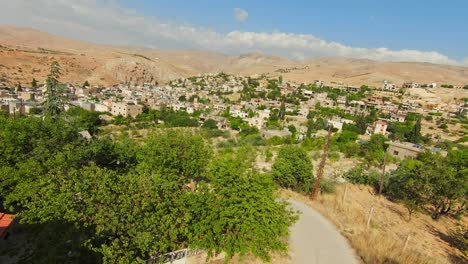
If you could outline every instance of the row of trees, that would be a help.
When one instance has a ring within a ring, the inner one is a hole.
[[[464,214],[467,208],[466,203],[468,196],[468,152],[465,150],[454,150],[445,158],[440,155],[427,152],[420,154],[417,159],[409,159],[402,161],[398,168],[385,176],[384,187],[384,193],[389,199],[401,202],[405,205],[408,210],[410,219],[413,212],[419,210],[428,211],[435,220],[441,216],[450,214],[457,215]],[[361,164],[345,173],[345,177],[351,182],[357,184],[364,184],[372,186],[377,190],[379,189],[381,172],[376,170],[368,170]]]

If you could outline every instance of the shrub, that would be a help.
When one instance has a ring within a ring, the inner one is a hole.
[[[345,179],[354,184],[362,184],[369,185],[375,187],[379,185],[379,173],[375,171],[368,172],[363,168],[362,164],[360,164],[348,171],[343,175]]]
[[[339,160],[341,158],[340,153],[336,152],[330,152],[329,154],[328,152],[328,157],[330,160],[330,161],[334,162]]]
[[[323,193],[335,193],[336,189],[336,183],[330,179],[326,178],[322,178],[320,182],[320,191]]]
[[[231,138],[232,139],[230,139],[223,141],[219,142],[217,146],[220,148],[229,148],[236,147],[237,145],[237,144],[236,140],[235,140]]]

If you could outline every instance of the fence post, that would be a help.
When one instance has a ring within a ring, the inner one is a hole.
[[[411,236],[409,235],[408,235],[405,242],[403,249],[403,251],[405,251],[407,247]]]
[[[342,198],[342,203],[344,203],[347,195],[348,188],[348,184],[346,182],[345,184],[345,188]]]
[[[370,224],[374,209],[372,206],[371,208],[368,216],[366,228],[369,228]]]

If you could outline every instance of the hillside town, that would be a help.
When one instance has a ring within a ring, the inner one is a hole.
[[[355,124],[356,118],[368,115],[373,112],[378,114],[378,120],[366,127],[366,135],[381,134],[386,135],[389,122],[405,122],[409,113],[424,116],[436,116],[446,119],[468,116],[468,104],[467,100],[448,103],[427,101],[423,104],[419,97],[408,94],[407,89],[412,88],[431,90],[437,87],[436,83],[422,84],[410,82],[399,85],[384,80],[381,87],[369,87],[364,85],[360,87],[347,86],[340,82],[328,82],[321,80],[308,84],[283,81],[281,76],[276,79],[270,79],[266,76],[236,76],[220,73],[173,80],[162,86],[155,86],[148,84],[130,86],[122,83],[109,87],[95,87],[86,82],[80,86],[68,84],[62,85],[61,94],[67,100],[66,108],[80,107],[86,110],[100,112],[103,119],[112,119],[111,115],[115,117],[134,118],[148,109],[159,110],[166,108],[176,111],[183,111],[193,116],[201,124],[208,119],[216,120],[218,129],[233,129],[227,117],[237,118],[261,131],[264,137],[293,135],[287,126],[296,128],[294,134],[301,141],[307,134],[307,123],[309,114],[324,109],[334,110],[325,116],[325,125],[331,124],[340,133],[344,124]],[[31,85],[19,84],[15,87],[0,86],[0,100],[1,108],[13,115],[20,115],[40,113],[45,97],[45,85],[38,86],[35,79]],[[286,115],[286,127],[275,122],[280,112],[282,121]],[[457,90],[464,87],[452,87]],[[460,137],[464,135],[460,130]]]

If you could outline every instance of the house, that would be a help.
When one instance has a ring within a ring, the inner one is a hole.
[[[396,86],[396,85],[391,83],[386,80],[385,79],[383,86],[383,90],[386,91],[396,91],[398,90]]]
[[[387,122],[386,122],[382,120],[378,120],[374,122],[372,126],[372,134],[379,134],[386,135],[387,133],[387,129],[388,125]]]
[[[395,142],[389,141],[384,143],[390,146],[387,149],[387,153],[401,159],[412,158],[417,158],[418,155],[426,151],[429,151],[434,154],[436,153],[442,155],[440,156],[446,157],[448,154],[448,152],[439,148],[431,147],[433,148],[427,148],[422,145],[408,142]]]
[[[314,83],[316,87],[320,87],[324,86],[324,81],[322,80],[315,80]]]
[[[395,142],[389,141],[384,143],[388,144],[387,153],[401,159],[412,158],[416,158],[420,153],[424,152],[424,148],[421,145],[407,142]]]
[[[113,104],[112,102],[112,107],[111,114],[116,116],[120,115],[124,117],[129,117],[127,116],[135,117],[141,113],[143,112],[143,106],[133,103],[118,102],[114,102]]]
[[[415,82],[406,82],[408,83],[403,83],[402,87],[405,88],[420,88],[420,84]]]
[[[356,87],[351,86],[347,86],[346,89],[347,93],[348,92],[356,93],[359,92],[360,89]]]
[[[337,132],[341,132],[343,127],[343,125],[344,123],[340,121],[335,119],[336,120],[328,120],[326,121],[327,125],[327,126],[332,125],[334,129],[337,129]]]
[[[265,125],[266,127],[267,122],[262,118],[258,117],[253,117],[251,118],[246,118],[245,121],[249,123],[249,125],[253,127],[257,127],[260,131]]]
[[[20,99],[24,101],[33,101],[34,99],[34,95],[36,95],[32,92],[26,91],[22,91],[18,93],[18,99]]]

